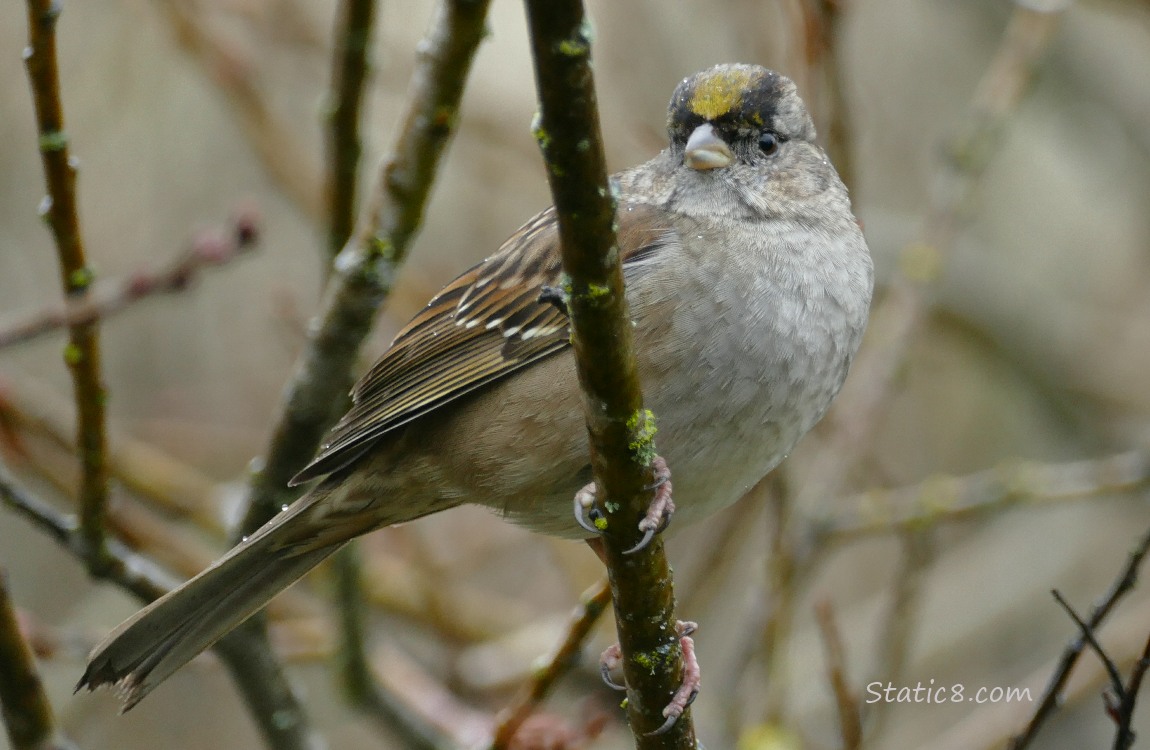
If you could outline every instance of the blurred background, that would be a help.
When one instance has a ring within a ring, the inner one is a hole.
[[[830,603],[844,653],[840,671],[863,712],[868,748],[1000,747],[1029,720],[1058,655],[1077,629],[1048,593],[1056,587],[1081,614],[1106,591],[1149,526],[1150,385],[1150,3],[1139,0],[1010,3],[999,0],[721,0],[589,0],[603,131],[612,169],[638,164],[662,148],[666,99],[682,77],[723,60],[763,63],[795,78],[850,189],[879,271],[878,305],[858,364],[834,411],[774,478],[724,514],[670,538],[681,616],[697,621],[704,687],[692,711],[708,748],[831,748],[843,746],[816,604]],[[136,546],[185,577],[220,551],[248,462],[264,450],[271,418],[321,293],[325,270],[323,110],[329,86],[335,3],[298,0],[125,0],[64,4],[59,40],[67,129],[79,169],[81,227],[97,278],[114,279],[170,263],[203,227],[224,224],[242,204],[261,208],[261,246],[175,295],[142,301],[101,327],[113,444],[193,516],[180,519],[153,496],[117,487],[114,524]],[[556,643],[581,592],[601,577],[601,565],[583,545],[538,538],[470,507],[376,534],[363,542],[372,612],[371,655],[401,692],[447,690],[462,722],[483,726],[528,677],[533,661]],[[87,650],[139,603],[108,584],[92,585],[79,564],[33,527],[0,508],[0,556],[63,728],[83,748],[257,748],[261,741],[219,662],[201,657],[124,718],[111,692],[71,696]],[[366,365],[429,296],[551,202],[530,127],[535,95],[521,2],[494,0],[454,138],[408,264],[363,353]],[[0,328],[60,299],[55,251],[36,210],[44,191],[29,90],[20,55],[27,38],[22,3],[4,3],[0,22]],[[66,508],[74,464],[52,439],[53,424],[70,433],[70,385],[59,334],[0,350],[3,457],[23,481]],[[288,596],[273,632],[320,731],[332,748],[401,748],[406,740],[346,708],[331,670],[330,572],[322,568]],[[381,1],[365,123],[364,193],[370,192],[402,111],[417,44],[433,13],[431,0]],[[597,653],[615,638],[608,614],[576,670],[547,703],[595,748],[631,747],[614,694],[598,682]],[[1065,706],[1038,738],[1035,748],[1109,747],[1114,730],[1099,697],[1106,681],[1093,654],[1084,654]],[[1007,703],[866,704],[868,684],[929,685],[1030,689],[1031,700]],[[1131,593],[1098,636],[1126,675],[1150,631],[1150,593]],[[955,497],[973,501],[978,512],[952,513]],[[1150,715],[1143,709],[1134,726],[1150,738]]]

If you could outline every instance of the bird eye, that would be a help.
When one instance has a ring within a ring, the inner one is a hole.
[[[758,143],[760,150],[766,155],[773,155],[779,148],[781,141],[779,137],[774,133],[768,131],[761,134]]]

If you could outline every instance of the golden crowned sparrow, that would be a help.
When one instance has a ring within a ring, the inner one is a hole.
[[[865,326],[873,284],[872,261],[842,182],[815,140],[815,129],[791,80],[758,66],[723,64],[683,80],[669,105],[669,147],[649,162],[617,175],[619,240],[644,398],[658,418],[660,451],[675,472],[676,519],[694,520],[734,502],[776,465],[825,412],[846,375]],[[581,402],[564,310],[543,288],[558,284],[561,271],[554,209],[534,217],[491,256],[446,286],[402,331],[353,391],[353,406],[296,482],[322,478],[315,487],[207,570],[128,620],[94,651],[80,685],[120,684],[129,706],[345,543],[360,534],[469,502],[482,504],[538,531],[575,538],[589,536],[571,512],[573,495],[591,479]]]

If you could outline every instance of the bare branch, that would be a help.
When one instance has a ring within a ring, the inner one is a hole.
[[[869,338],[873,343],[863,348],[853,364],[851,382],[835,413],[834,430],[818,455],[796,507],[823,509],[840,494],[846,478],[872,441],[865,439],[884,410],[891,393],[891,385],[904,360],[908,348],[923,325],[929,309],[929,292],[937,282],[943,258],[953,245],[962,218],[970,209],[971,199],[1011,117],[1021,101],[1062,18],[1061,11],[1043,12],[1017,4],[996,54],[984,74],[971,103],[969,116],[958,136],[953,139],[918,240],[902,249],[899,268],[881,304],[872,311]]]
[[[1150,636],[1147,640],[1141,656],[1135,664],[1125,688],[1125,693],[1122,699],[1113,711],[1117,726],[1113,750],[1129,750],[1133,745],[1135,734],[1131,728],[1135,706],[1140,689],[1147,671],[1150,667]]]
[[[355,224],[359,165],[362,149],[359,132],[364,90],[370,66],[370,55],[376,0],[345,0],[340,3],[335,38],[335,50],[331,91],[329,95],[332,99],[327,117],[328,157],[328,250],[332,259],[338,254],[352,234]]]
[[[71,743],[60,735],[56,727],[52,709],[43,688],[31,650],[21,633],[15,610],[8,591],[6,574],[0,569],[0,708],[13,750],[66,750],[72,747]]]
[[[1030,745],[1041,727],[1060,705],[1060,695],[1078,658],[1086,644],[1086,638],[1081,634],[1066,647],[1045,690],[1041,701],[1023,732],[1011,739],[1009,750],[1022,750]],[[1126,564],[1109,590],[1093,608],[1086,622],[1090,630],[1097,629],[1106,618],[1119,600],[1133,589],[1136,581],[1139,567],[1150,550],[1150,530],[1141,539],[1129,556]]]
[[[511,706],[500,713],[490,750],[510,750],[512,740],[521,726],[549,693],[559,678],[576,663],[585,642],[590,635],[594,626],[611,601],[611,590],[608,582],[605,578],[583,593],[580,604],[573,612],[564,639],[544,661],[533,670],[532,677]]]
[[[258,236],[258,219],[252,212],[246,211],[237,217],[229,235],[211,231],[199,232],[188,249],[166,267],[157,271],[141,270],[124,279],[98,282],[67,298],[63,304],[52,305],[13,321],[0,325],[0,349],[28,341],[66,327],[87,326],[121,311],[139,301],[155,295],[182,292],[190,286],[202,269],[227,264],[254,247]]]
[[[857,699],[850,689],[850,682],[847,676],[845,653],[841,637],[830,602],[825,600],[816,604],[815,609],[816,618],[826,653],[827,673],[835,700],[839,718],[840,732],[844,750],[859,750],[862,745],[862,731],[859,708]]]
[[[462,92],[475,50],[483,37],[488,0],[441,0],[427,37],[421,42],[419,63],[413,77],[409,108],[391,156],[385,163],[367,217],[356,238],[338,257],[313,334],[286,388],[265,457],[251,477],[246,515],[241,534],[258,528],[294,498],[295,493],[286,486],[289,479],[310,460],[327,427],[343,409],[352,381],[351,371],[361,343],[369,331],[377,309],[391,289],[395,275],[422,220],[424,206],[442,154],[454,129]]]
[[[962,477],[938,476],[917,485],[894,490],[873,490],[839,502],[833,516],[824,521],[813,521],[817,537],[839,540],[900,529],[918,529],[965,518],[1022,503],[1055,502],[1101,495],[1133,492],[1150,484],[1150,455],[1142,451],[1130,451],[1102,458],[1058,463],[1016,462]]]
[[[52,0],[27,0],[29,36],[25,59],[35,107],[41,157],[47,185],[47,196],[42,205],[42,213],[55,239],[62,286],[66,297],[78,296],[87,290],[94,277],[87,265],[79,224],[76,195],[76,163],[70,156],[65,128],[56,49],[56,24],[62,6]],[[101,378],[98,328],[93,323],[80,323],[70,327],[64,358],[71,372],[77,413],[76,435],[81,457],[81,510],[82,534],[88,550],[84,560],[95,575],[105,563],[105,510],[108,489],[106,459],[105,410],[106,393]]]
[[[464,85],[475,51],[483,37],[488,0],[442,0],[425,41],[419,46],[421,57],[414,76],[409,108],[392,155],[386,162],[377,191],[361,233],[338,256],[315,330],[290,379],[265,457],[250,476],[244,516],[233,541],[259,528],[295,497],[287,482],[311,458],[323,434],[345,404],[356,355],[373,322],[376,309],[390,291],[397,270],[420,223],[438,163],[454,127]],[[291,704],[283,709],[290,725],[304,727],[303,708],[292,696],[278,663],[261,660],[268,689]],[[262,617],[256,618],[234,635],[270,652]],[[221,652],[237,681],[247,680],[239,661],[230,657],[252,652],[235,647],[231,635],[223,638]]]

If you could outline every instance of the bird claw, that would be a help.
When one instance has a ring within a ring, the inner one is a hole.
[[[615,682],[611,675],[611,671],[622,663],[622,651],[619,643],[614,643],[602,652],[600,659],[600,674],[603,682],[609,687],[618,691],[625,691],[627,685]]]
[[[593,482],[586,485],[574,495],[574,512],[575,518],[580,527],[593,534],[600,534],[601,530],[594,525],[595,519],[590,516],[601,512],[594,506],[596,494],[596,486]]]
[[[677,621],[675,627],[679,637],[682,654],[682,682],[670,701],[661,714],[667,719],[659,728],[650,732],[647,736],[659,736],[671,730],[685,711],[695,700],[699,692],[701,681],[701,671],[694,648],[694,642],[690,636],[698,627],[694,621]]]
[[[638,543],[623,553],[632,554],[646,548],[657,534],[663,532],[669,524],[675,508],[672,498],[671,474],[665,460],[657,455],[651,464],[655,474],[655,480],[643,489],[654,490],[655,494],[643,519],[639,522],[638,528],[644,534]],[[595,505],[597,489],[593,482],[586,485],[574,495],[574,516],[579,526],[591,534],[600,534],[602,530],[596,525],[598,520],[602,518],[602,513]]]
[[[668,705],[663,709],[662,714],[666,719],[662,725],[645,736],[656,736],[664,734],[671,730],[685,711],[693,702],[698,694],[701,681],[701,672],[695,651],[693,639],[689,636],[697,630],[697,623],[690,621],[675,621],[675,632],[678,637],[682,654],[682,681]],[[616,643],[604,650],[600,658],[600,673],[604,684],[616,690],[626,690],[626,685],[615,682],[610,673],[622,663],[622,650],[620,644]]]
[[[672,491],[671,474],[665,460],[660,456],[656,456],[652,463],[652,467],[655,473],[655,481],[646,489],[653,489],[655,493],[645,516],[640,522],[638,528],[645,534],[636,545],[624,552],[624,554],[632,554],[647,547],[656,534],[663,532],[669,524],[675,508],[672,498]]]

